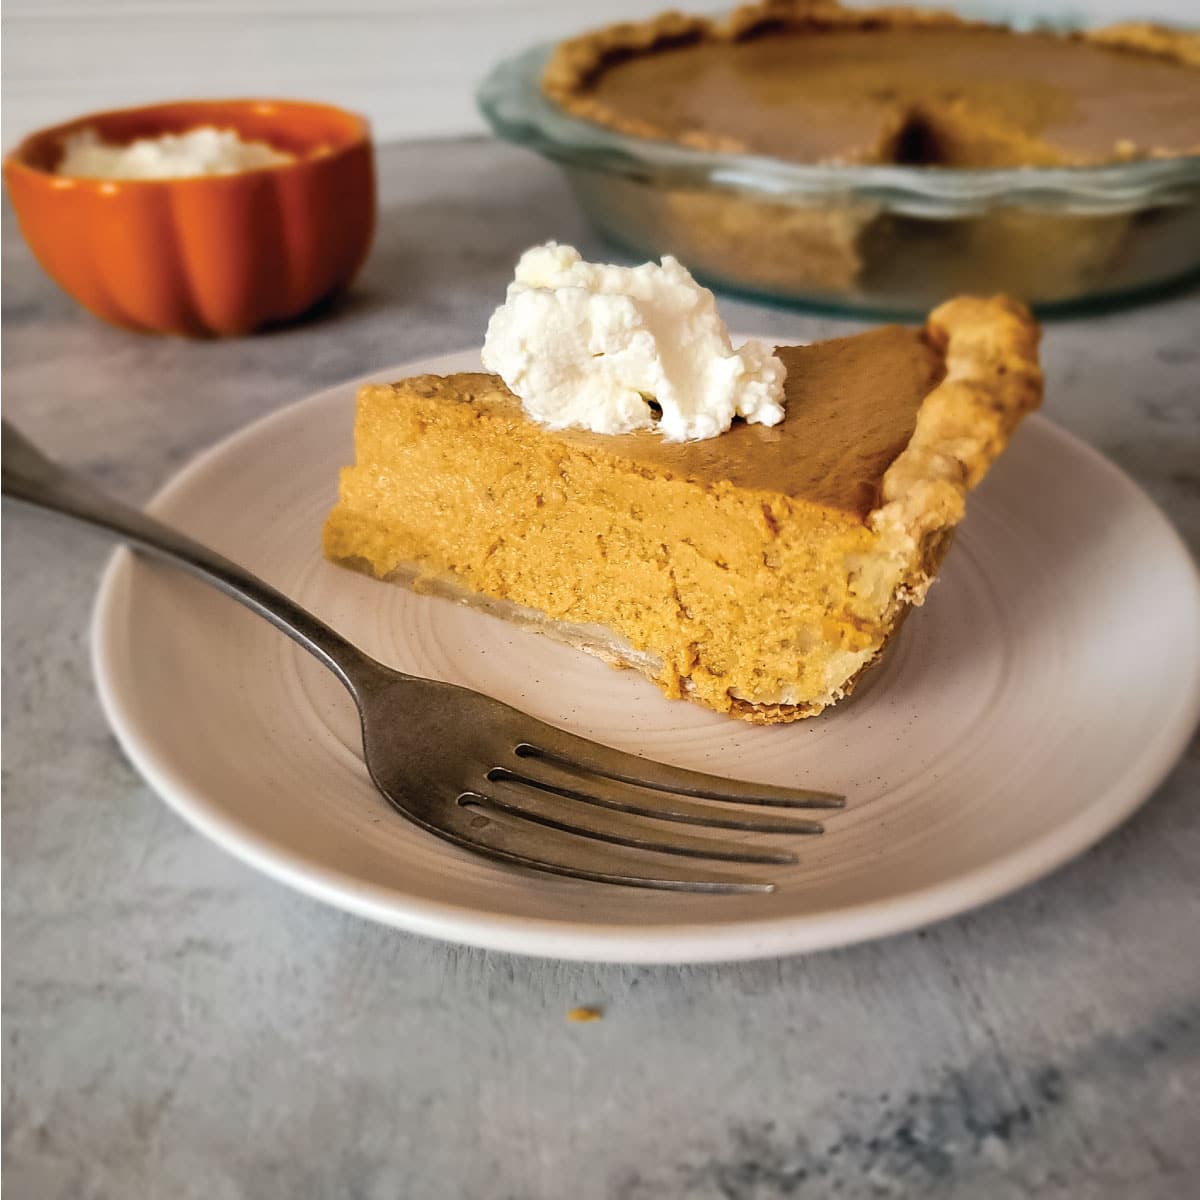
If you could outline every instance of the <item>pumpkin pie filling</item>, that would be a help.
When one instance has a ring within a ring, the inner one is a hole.
[[[1200,151],[1200,36],[1141,26],[1078,36],[1026,33],[963,21],[949,14],[905,9],[849,10],[819,2],[770,4],[740,9],[724,22],[670,15],[642,25],[617,26],[563,44],[549,62],[543,82],[546,93],[571,112],[638,136],[650,136],[704,148],[767,155],[802,163],[899,163],[964,167],[1080,165]]]
[[[747,719],[772,723],[813,715],[849,692],[862,670],[878,657],[910,606],[921,603],[963,510],[965,494],[982,476],[1023,414],[1040,401],[1036,327],[1025,310],[1009,301],[961,298],[941,306],[922,329],[887,327],[854,337],[776,350],[787,366],[787,418],[772,427],[741,422],[709,441],[669,443],[649,432],[612,435],[552,430],[532,422],[499,378],[484,374],[429,376],[361,388],[357,404],[354,465],[342,471],[339,499],[324,528],[324,552],[335,562],[492,611],[648,675],[665,691]]]

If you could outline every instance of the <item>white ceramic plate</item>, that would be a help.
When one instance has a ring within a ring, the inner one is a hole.
[[[212,449],[175,478],[150,505],[153,512],[262,574],[388,664],[474,687],[584,735],[665,761],[763,782],[807,784],[846,792],[849,808],[829,818],[825,837],[800,841],[800,864],[773,871],[778,890],[766,896],[717,897],[608,887],[505,869],[460,851],[403,821],[373,790],[361,761],[354,708],[335,679],[267,624],[216,593],[168,569],[117,553],[104,578],[94,620],[94,662],[103,705],[127,754],[155,789],[199,830],[257,868],[330,904],[419,933],[504,950],[565,958],[660,962],[753,958],[847,943],[917,926],[981,904],[1043,875],[1093,844],[1145,800],[1177,759],[1200,714],[1200,589],[1191,560],[1167,521],[1137,487],[1103,458],[1042,418],[1031,418],[978,492],[931,598],[854,700],[816,719],[782,727],[756,728],[662,696],[649,682],[496,620],[331,566],[318,552],[321,521],[334,497],[338,468],[352,459],[353,382],[284,409]],[[397,368],[376,377],[478,368],[475,352]]]

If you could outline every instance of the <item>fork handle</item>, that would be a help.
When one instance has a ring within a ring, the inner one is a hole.
[[[331,669],[354,695],[379,664],[303,607],[246,569],[196,541],[129,506],[112,499],[84,479],[51,462],[7,420],[3,420],[0,468],[3,495],[80,520],[116,535],[142,551],[165,560],[238,601],[273,624]]]

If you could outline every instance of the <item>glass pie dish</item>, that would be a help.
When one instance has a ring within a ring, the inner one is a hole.
[[[719,288],[787,302],[876,314],[922,313],[948,295],[1004,291],[1046,312],[1135,299],[1200,274],[1200,154],[1086,167],[955,168],[895,165],[806,165],[764,156],[703,150],[624,134],[568,115],[542,92],[539,79],[553,47],[543,44],[494,67],[478,92],[479,107],[497,135],[538,152],[563,168],[585,214],[609,240],[641,257],[674,254],[700,278]]]

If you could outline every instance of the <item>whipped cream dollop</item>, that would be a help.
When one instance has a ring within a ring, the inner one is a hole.
[[[686,268],[673,257],[631,268],[586,262],[572,246],[548,243],[523,253],[503,304],[491,317],[483,351],[484,366],[502,378],[531,418],[554,429],[578,428],[611,435],[653,428],[669,441],[708,439],[729,429],[735,417],[772,426],[784,418],[784,366],[766,343],[751,341],[735,351],[710,291],[698,285]]]
[[[84,129],[66,137],[56,174],[70,177],[121,180],[184,178],[212,175],[225,175],[294,161],[295,156],[259,141],[243,141],[235,130],[201,126],[182,133],[139,139],[127,144],[104,142],[93,128]]]

